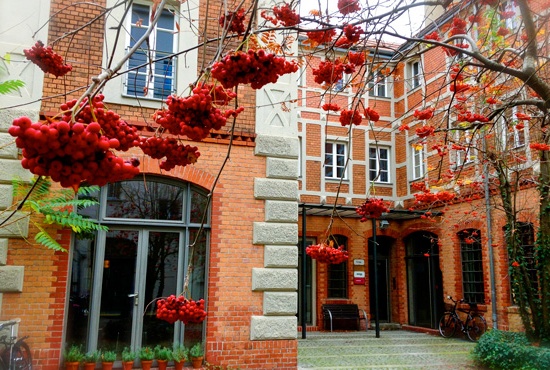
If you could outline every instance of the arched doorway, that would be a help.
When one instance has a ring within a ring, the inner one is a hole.
[[[92,196],[100,205],[84,209],[85,214],[109,228],[93,234],[76,237],[71,253],[72,257],[66,337],[66,343],[83,345],[86,350],[107,349],[120,350],[126,346],[136,350],[143,346],[182,344],[189,345],[203,339],[204,323],[183,325],[180,321],[174,325],[156,318],[156,298],[181,294],[191,257],[194,268],[189,279],[188,297],[197,300],[206,297],[206,273],[208,257],[209,221],[201,228],[203,212],[208,212],[206,192],[188,183],[155,176],[147,176],[132,180],[109,184]],[[187,246],[196,240],[195,248],[192,257]]]
[[[391,264],[391,247],[393,243],[393,238],[378,235],[376,239],[377,243],[377,256],[376,260],[377,268],[377,275],[375,278],[374,269],[374,256],[373,239],[369,237],[368,256],[368,263],[370,316],[369,320],[375,320],[375,282],[377,283],[378,289],[378,309],[379,321],[385,323],[391,322],[391,292],[390,288]]]
[[[438,239],[436,235],[432,233],[419,231],[411,234],[405,239],[406,251],[408,295],[409,323],[411,325],[432,328],[436,328],[438,319],[442,315],[444,304],[442,280],[442,275],[439,263],[439,252]]]

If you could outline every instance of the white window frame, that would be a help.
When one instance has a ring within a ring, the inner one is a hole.
[[[323,167],[323,173],[325,179],[334,180],[338,180],[341,178],[347,181],[348,177],[348,173],[346,165],[348,154],[348,150],[349,150],[347,142],[339,141],[327,140],[325,143],[325,147]],[[332,175],[328,176],[327,171],[332,168]],[[343,149],[343,153],[338,152],[339,147]],[[339,159],[343,160],[342,164],[338,164]],[[327,154],[331,154],[331,159],[327,158]],[[330,145],[330,152],[327,150]]]
[[[368,176],[369,182],[382,183],[386,184],[391,182],[391,148],[384,146],[371,146],[368,151],[369,155],[369,165]],[[386,154],[386,158],[382,158],[381,153],[383,150]],[[386,163],[386,169],[382,169],[381,163]],[[370,156],[375,152],[376,156]],[[386,179],[383,179],[384,175],[386,175]]]
[[[407,63],[408,85],[409,90],[413,90],[419,88],[422,84],[422,78],[421,80],[422,72],[421,60],[414,60]]]
[[[198,19],[199,15],[198,0],[188,0],[184,5],[174,5],[178,2],[170,2],[171,6],[167,6],[174,14],[176,22],[180,25],[180,29],[174,36],[175,45],[173,50],[191,50],[178,58],[174,70],[176,70],[174,84],[177,95],[189,93],[189,86],[196,80],[198,68],[197,50],[198,38],[191,28],[190,23],[192,19]],[[126,14],[123,6],[115,6],[119,0],[106,0],[106,6],[113,9],[110,16],[105,19],[105,31],[103,57],[103,67],[107,69],[110,59],[117,62],[125,57],[127,50],[124,46],[129,44],[129,34],[124,32],[117,33],[120,22],[124,18],[124,29],[129,33],[131,21],[131,13]],[[162,100],[158,99],[151,99],[142,96],[132,97],[125,94],[126,82],[126,74],[107,82],[103,90],[106,102],[130,106],[140,106],[158,109]],[[151,6],[153,2],[136,0],[136,4]],[[112,50],[115,43],[121,46]]]
[[[500,7],[505,11],[512,11],[516,14],[513,17],[505,19],[504,22],[506,27],[512,30],[517,30],[519,26],[521,21],[521,17],[519,8],[515,5],[514,6],[514,1],[503,1],[505,2],[501,2]]]
[[[412,155],[411,153],[412,169],[412,173],[411,175],[413,180],[417,180],[423,178],[426,173],[426,167],[425,158],[426,160],[425,144],[413,143],[412,142],[411,147]],[[421,150],[416,148],[421,144]]]
[[[332,85],[332,90],[339,92],[343,92],[349,88],[349,82],[351,78],[351,74],[343,73],[343,77],[337,81]]]
[[[458,143],[466,148],[465,150],[455,150],[455,168],[471,164],[475,162],[476,154],[475,148],[471,145],[475,140],[469,131],[465,131],[457,130],[456,137],[457,144]]]
[[[389,96],[388,91],[388,82],[387,84],[388,77],[379,72],[374,72],[372,78],[372,79],[369,83],[369,96],[376,97],[384,97],[384,98]],[[383,89],[383,93],[381,95],[380,90]]]

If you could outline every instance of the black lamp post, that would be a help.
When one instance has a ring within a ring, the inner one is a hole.
[[[372,217],[372,222],[373,236],[372,240],[373,244],[374,276],[374,302],[375,326],[376,338],[380,338],[379,312],[378,289],[378,279],[377,256],[377,251],[376,228],[376,219]]]

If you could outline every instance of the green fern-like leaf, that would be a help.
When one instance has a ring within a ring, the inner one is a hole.
[[[64,248],[53,238],[46,232],[44,230],[40,230],[35,236],[35,241],[41,244],[47,248],[50,249],[57,251],[67,252],[68,251]]]
[[[20,80],[6,80],[8,81],[1,82],[0,85],[0,94],[7,94],[11,92],[17,91],[21,88],[25,86],[24,82]]]

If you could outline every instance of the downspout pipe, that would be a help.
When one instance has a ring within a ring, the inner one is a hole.
[[[488,162],[485,160],[483,168],[486,213],[488,250],[490,271],[491,291],[491,301],[492,317],[493,329],[498,329],[496,291],[495,270],[493,249],[492,226],[492,213],[490,201],[489,174]],[[483,139],[483,148],[485,154],[487,149],[485,136]]]

